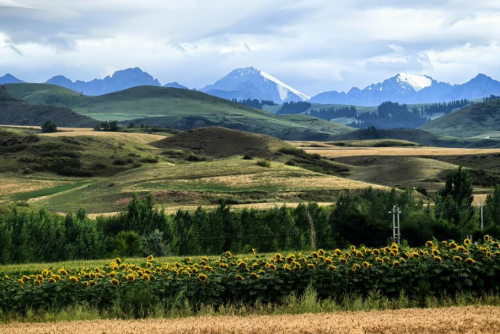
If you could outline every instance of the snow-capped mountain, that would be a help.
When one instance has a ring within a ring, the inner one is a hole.
[[[7,72],[4,76],[0,77],[0,84],[21,83],[25,82],[21,80],[8,73]]]
[[[484,74],[480,74],[466,83],[459,85],[450,85],[449,83],[439,82],[428,76],[404,73],[400,73],[393,77],[385,80],[380,83],[370,85],[362,90],[354,87],[348,93],[332,91],[321,93],[311,98],[311,102],[315,103],[336,104],[345,104],[365,106],[375,106],[387,101],[403,103],[431,103],[444,102],[462,99],[475,99],[485,97],[492,95],[500,95],[500,82],[494,80]]]
[[[247,67],[233,70],[227,75],[213,84],[207,86],[202,89],[203,92],[216,96],[224,98],[241,100],[246,99],[271,100],[277,103],[296,101],[305,101],[310,99],[310,97],[287,85],[268,73],[259,70],[252,67]]]
[[[87,95],[98,95],[105,94],[134,87],[147,85],[152,86],[160,86],[159,81],[137,67],[114,72],[112,76],[107,76],[103,79],[93,79],[92,81],[86,82],[78,80],[74,82],[63,76],[56,76],[48,80],[46,83],[62,86]]]

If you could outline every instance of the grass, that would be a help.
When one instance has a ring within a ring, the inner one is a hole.
[[[262,321],[268,325],[285,317],[287,321],[280,322],[282,327],[285,323],[294,324],[286,332],[303,328],[306,324],[309,330],[314,323],[330,323],[334,328],[341,324],[346,325],[341,319],[345,316],[350,324],[363,322],[367,324],[382,323],[395,327],[410,323],[416,325],[423,320],[422,315],[427,323],[434,322],[429,328],[450,328],[452,323],[470,324],[471,314],[481,315],[475,320],[480,320],[484,330],[489,330],[491,325],[500,330],[500,322],[497,317],[500,310],[500,296],[494,294],[486,293],[476,296],[464,293],[454,296],[428,297],[423,301],[411,300],[403,294],[396,298],[383,297],[375,291],[363,299],[355,294],[346,295],[339,303],[329,299],[321,300],[313,289],[309,288],[301,295],[289,295],[279,304],[266,304],[258,302],[254,304],[228,304],[217,307],[203,305],[199,308],[194,308],[186,301],[181,301],[175,305],[166,306],[161,304],[147,303],[143,305],[139,314],[132,312],[118,302],[109,310],[99,312],[90,305],[84,304],[58,310],[34,312],[30,311],[23,315],[14,313],[0,313],[0,321],[4,323],[4,328],[11,328],[19,327],[19,333],[25,333],[28,325],[14,325],[18,322],[31,323],[48,322],[61,331],[64,326],[73,326],[67,321],[91,321],[107,319],[124,319],[145,318],[150,320],[142,324],[153,324],[152,319],[171,319],[168,327],[169,322],[163,322],[163,332],[175,324],[184,323],[184,328],[203,327],[203,325],[213,326],[214,322],[233,324],[225,329],[246,328],[250,323],[255,326]],[[112,322],[104,323],[108,329],[114,328],[121,333],[123,329]],[[96,326],[84,328],[78,332],[95,332]],[[458,321],[459,318],[468,315],[468,321]],[[310,321],[303,321],[305,313]],[[273,316],[273,318],[258,318],[257,317]],[[480,323],[476,322],[473,327],[477,328]],[[40,325],[31,325],[30,328],[36,328]],[[234,320],[242,324],[235,326]],[[78,324],[88,326],[93,323]],[[219,333],[211,329],[210,333]],[[435,333],[445,333],[440,330]],[[395,325],[389,322],[396,321]],[[61,322],[66,324],[55,325]],[[230,317],[241,317],[236,319]],[[293,321],[299,319],[298,323]]]
[[[191,162],[172,164],[162,162],[141,167],[109,177],[105,181],[93,183],[87,187],[81,188],[50,196],[33,204],[57,212],[65,212],[83,207],[90,213],[114,212],[123,209],[134,193],[145,193],[152,192],[159,204],[178,206],[180,201],[184,204],[199,205],[216,204],[220,199],[231,198],[245,203],[278,201],[293,202],[303,202],[305,193],[311,193],[319,201],[330,201],[334,197],[331,192],[339,192],[349,189],[365,189],[369,184],[339,177],[312,172],[299,167],[290,166],[279,162],[272,162],[269,168],[257,166],[255,160],[245,160],[239,156],[202,162]],[[328,196],[329,199],[316,197],[321,194]],[[383,188],[375,185],[376,188]]]
[[[483,138],[492,132],[496,132],[500,130],[500,100],[496,100],[486,103],[477,103],[435,120],[422,126],[421,129],[441,135],[454,136],[464,138],[472,137]]]
[[[38,198],[51,195],[62,192],[74,189],[88,184],[87,182],[79,182],[75,183],[72,183],[59,186],[50,188],[44,188],[29,192],[25,192],[12,196],[13,201],[27,201],[31,199]]]
[[[268,112],[251,108],[226,100],[195,91],[169,88],[144,86],[99,96],[85,96],[61,87],[45,84],[10,84],[5,86],[9,93],[30,103],[37,104],[54,105],[69,108],[78,113],[99,120],[116,120],[137,119],[138,124],[143,121],[150,125],[172,126],[177,124],[186,123],[180,129],[189,129],[193,126],[201,124],[208,125],[219,125],[282,137],[304,139],[312,135],[324,135],[328,138],[339,133],[337,129],[331,132],[327,129],[320,131],[306,124],[298,123],[272,115]],[[349,128],[339,127],[345,130]]]

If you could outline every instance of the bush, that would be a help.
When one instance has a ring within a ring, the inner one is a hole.
[[[145,157],[141,159],[140,158],[140,162],[145,163],[158,163],[158,161],[159,161],[157,157]]]
[[[52,133],[57,132],[57,124],[54,122],[50,120],[48,120],[43,123],[41,128],[43,133]]]
[[[262,160],[257,161],[256,165],[259,166],[269,168],[271,167],[271,163],[267,160],[262,159]]]

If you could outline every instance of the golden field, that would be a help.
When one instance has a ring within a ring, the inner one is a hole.
[[[324,157],[331,158],[335,158],[357,156],[444,156],[467,155],[474,155],[485,154],[500,153],[500,149],[477,149],[455,148],[425,147],[354,147],[339,147],[332,146],[328,147],[301,147],[302,149],[311,154],[319,154]]]
[[[366,333],[377,334],[381,333],[404,334],[422,333],[431,334],[500,333],[500,307],[469,307],[433,308],[431,309],[405,309],[393,311],[351,312],[314,314],[237,317],[233,316],[215,317],[201,317],[174,319],[157,319],[128,321],[120,320],[79,321],[55,323],[17,323],[0,326],[0,332],[12,334],[74,333],[88,334],[93,333],[119,334],[130,333],[186,333],[199,334],[240,333],[271,334],[285,333],[289,334],[300,333]]]

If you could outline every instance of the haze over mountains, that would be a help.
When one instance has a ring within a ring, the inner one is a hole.
[[[446,102],[463,99],[476,99],[500,94],[500,82],[484,74],[479,74],[466,83],[453,85],[444,82],[440,82],[428,76],[400,73],[379,83],[372,84],[363,89],[355,87],[346,92],[329,91],[321,93],[311,97],[293,88],[267,73],[252,67],[248,67],[234,70],[213,84],[205,86],[201,91],[211,95],[227,99],[242,100],[246,99],[269,100],[279,104],[286,102],[308,101],[312,103],[331,104],[340,104],[362,106],[376,106],[388,101],[411,104]],[[88,82],[78,80],[73,81],[63,76],[54,76],[45,83],[61,86],[91,96],[106,94],[138,86],[161,86],[160,81],[137,67],[118,71],[113,74],[102,79],[95,79]],[[9,73],[0,78],[0,84],[19,83],[24,82]],[[163,86],[172,88],[189,89],[174,81]]]

